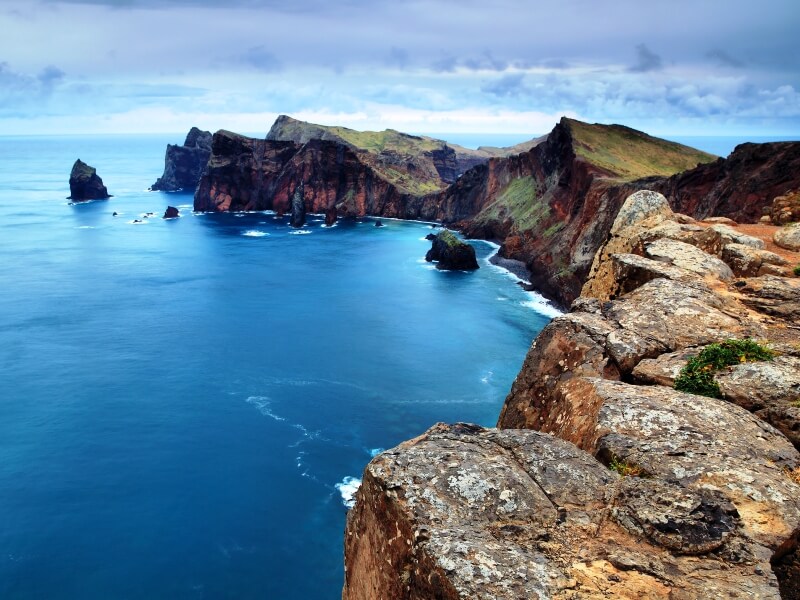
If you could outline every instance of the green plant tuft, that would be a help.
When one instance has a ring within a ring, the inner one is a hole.
[[[722,368],[745,362],[750,362],[770,360],[774,357],[774,352],[750,339],[731,339],[720,343],[711,344],[702,350],[697,356],[690,359],[680,373],[674,384],[676,390],[714,398],[721,398],[721,392],[717,383],[714,379],[714,373]]]
[[[640,465],[622,460],[612,454],[611,460],[608,466],[610,470],[617,472],[620,475],[624,477],[646,477],[646,474]]]
[[[793,270],[794,275],[800,277],[800,264],[799,264],[795,266]]]

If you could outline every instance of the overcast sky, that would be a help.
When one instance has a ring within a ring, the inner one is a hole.
[[[311,121],[368,129],[392,128],[417,132],[545,133],[564,114],[592,122],[622,123],[659,135],[800,135],[800,10],[796,0],[482,0],[61,0],[0,0],[0,134],[126,132],[184,132],[191,127],[265,133],[280,112]]]

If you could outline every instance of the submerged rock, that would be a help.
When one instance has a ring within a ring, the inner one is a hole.
[[[432,242],[432,247],[427,253],[425,259],[427,262],[437,261],[437,268],[444,270],[474,270],[479,268],[474,248],[470,245],[460,240],[450,230],[443,230],[436,235]]]
[[[79,159],[74,163],[69,179],[70,193],[69,199],[76,202],[99,199],[106,199],[110,197],[106,188],[102,180],[97,174],[95,168],[90,166]]]

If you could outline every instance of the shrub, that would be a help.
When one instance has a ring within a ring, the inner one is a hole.
[[[750,339],[737,340],[732,339],[719,343],[711,344],[702,350],[697,356],[690,359],[680,373],[674,384],[676,390],[709,397],[721,398],[720,388],[714,379],[714,372],[727,366],[732,366],[740,363],[771,360],[775,353]]]
[[[795,266],[793,270],[794,275],[800,277],[800,264],[799,264]]]
[[[611,460],[608,466],[610,470],[612,470],[624,477],[646,477],[646,474],[642,467],[634,463],[629,463],[613,455],[612,455]]]

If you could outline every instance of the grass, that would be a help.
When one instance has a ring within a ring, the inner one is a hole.
[[[718,384],[714,379],[714,373],[722,368],[746,362],[771,360],[776,353],[750,339],[731,339],[720,343],[711,344],[702,350],[697,356],[690,359],[680,373],[674,384],[676,390],[714,398],[721,398],[721,392]]]
[[[612,454],[611,460],[608,466],[610,470],[614,471],[623,477],[646,477],[647,475],[643,468],[639,465],[622,460]]]
[[[453,248],[465,243],[457,238],[457,236],[447,229],[440,231],[437,235],[440,241],[444,242],[448,247]]]
[[[796,266],[795,266],[793,270],[793,274],[796,276],[800,277],[800,264]]]
[[[613,178],[629,181],[649,176],[669,176],[695,167],[700,163],[713,162],[718,157],[684,145],[653,137],[633,129],[619,125],[609,125],[589,124],[569,119],[564,119],[572,133],[576,154],[585,160],[610,172]]]
[[[486,222],[491,220],[502,221],[510,218],[518,231],[533,230],[538,224],[550,217],[551,213],[549,205],[539,197],[539,187],[537,181],[531,176],[513,179],[491,204],[485,207],[475,219],[479,222]],[[557,229],[553,229],[550,234],[554,234]],[[557,224],[559,228],[564,224]]]

